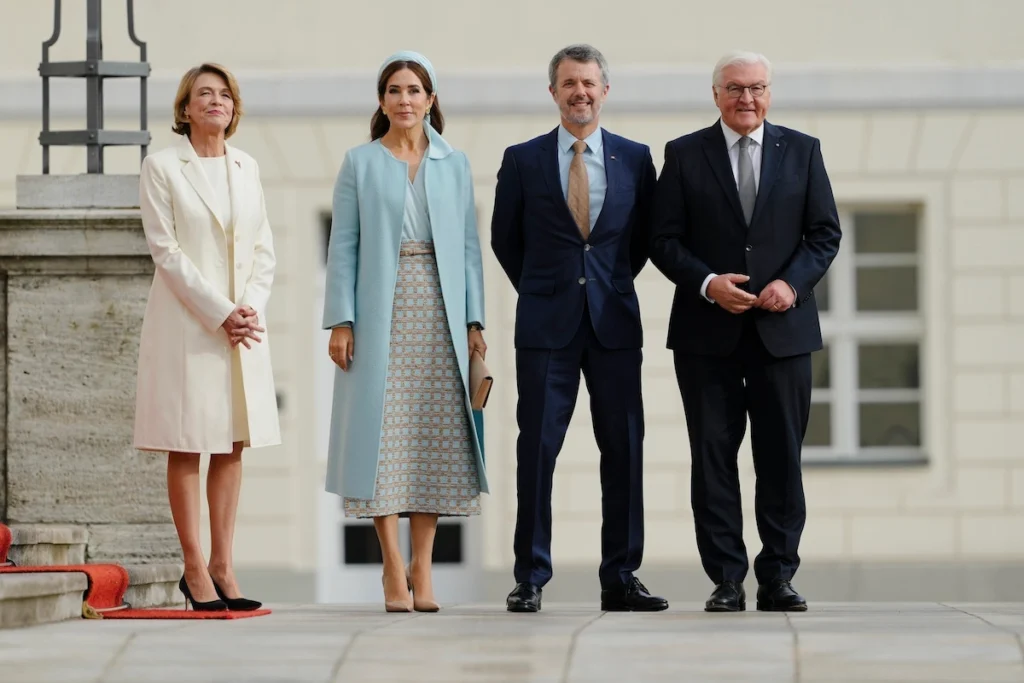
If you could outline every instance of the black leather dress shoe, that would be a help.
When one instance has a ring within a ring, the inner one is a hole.
[[[629,611],[644,612],[661,611],[670,607],[666,599],[651,595],[644,585],[634,576],[630,581],[615,588],[601,590],[601,610],[606,611]]]
[[[537,612],[541,610],[542,588],[533,584],[527,583],[519,583],[509,595],[507,599],[507,610],[511,612]]]
[[[789,580],[776,580],[759,586],[757,594],[757,609],[761,611],[807,611],[807,604],[805,599],[795,591]]]
[[[745,611],[746,607],[745,600],[745,589],[741,583],[729,581],[725,581],[717,586],[705,604],[705,611],[712,612],[730,612]]]

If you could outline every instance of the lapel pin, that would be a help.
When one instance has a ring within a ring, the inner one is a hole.
[[[610,159],[613,160],[617,159],[616,158],[614,155],[610,155]]]
[[[240,161],[236,160],[235,159],[235,163],[240,169],[241,167]]]

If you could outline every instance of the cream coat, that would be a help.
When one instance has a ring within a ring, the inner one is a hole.
[[[224,453],[231,452],[231,379],[232,353],[240,353],[250,439],[246,445],[257,447],[281,443],[269,342],[270,329],[265,313],[275,269],[273,245],[257,163],[248,155],[228,145],[227,158],[232,211],[234,216],[234,263],[228,263],[227,234],[215,210],[214,193],[187,136],[182,136],[176,145],[147,157],[141,166],[140,201],[144,231],[156,268],[141,333],[136,402],[135,447],[141,450]],[[230,281],[233,277],[237,303],[247,304],[257,311],[262,328],[261,343],[232,350],[222,324],[237,304],[228,297]]]

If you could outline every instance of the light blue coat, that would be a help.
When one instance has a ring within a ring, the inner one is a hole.
[[[375,141],[348,150],[334,187],[333,218],[329,245],[323,326],[326,330],[352,320],[354,332],[354,358],[347,373],[336,367],[334,397],[330,432],[326,490],[344,497],[373,499],[380,450],[386,378],[390,347],[390,329],[408,181],[408,167]],[[482,443],[469,400],[469,363],[467,322],[484,323],[484,297],[481,255],[470,166],[464,154],[453,149],[438,133],[428,128],[429,146],[422,163],[430,222],[444,303],[465,391],[467,416],[472,434],[481,492],[487,492]]]

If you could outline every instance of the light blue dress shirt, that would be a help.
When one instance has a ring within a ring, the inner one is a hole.
[[[593,133],[584,140],[588,144],[583,157],[588,176],[590,196],[590,229],[593,230],[604,204],[607,188],[607,181],[603,151],[603,139],[602,130],[599,126]],[[570,164],[575,155],[573,145],[578,139],[560,124],[557,135],[559,171],[563,195],[567,200]]]

